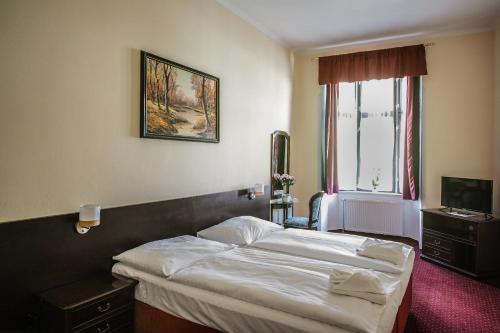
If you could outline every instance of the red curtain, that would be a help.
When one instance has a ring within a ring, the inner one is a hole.
[[[407,77],[406,115],[406,119],[405,123],[406,127],[406,133],[404,151],[403,180],[403,200],[418,200],[419,196],[419,185],[420,181],[419,177],[420,155],[420,77]]]
[[[403,174],[403,198],[407,200],[418,200],[419,195],[420,143],[420,76],[427,74],[425,54],[425,47],[421,45],[410,46],[340,55],[319,58],[319,67],[318,80],[320,85],[326,84],[327,88],[326,110],[324,140],[324,159],[322,164],[323,170],[322,177],[323,189],[329,194],[338,193],[337,156],[337,120],[339,89],[339,82],[347,82],[366,81],[376,79],[399,78],[407,77],[408,86],[407,93],[406,135],[404,153],[405,162]]]
[[[324,145],[325,149],[324,156],[325,160],[323,166],[323,190],[328,194],[338,193],[339,187],[338,183],[337,164],[337,114],[338,110],[339,88],[339,84],[327,84],[326,99],[326,111]]]
[[[318,79],[320,85],[327,84],[333,84],[341,82],[347,82],[366,81],[374,79],[401,78],[408,76],[418,76],[427,74],[425,54],[425,47],[421,45],[410,46],[347,54],[324,57],[319,57],[319,72]]]

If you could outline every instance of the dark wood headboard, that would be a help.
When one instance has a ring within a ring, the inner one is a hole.
[[[260,196],[253,200],[248,200],[246,190],[232,191],[186,198],[106,209],[101,210],[101,225],[84,235],[77,234],[73,227],[78,218],[77,213],[0,224],[0,284],[2,291],[0,295],[0,330],[27,329],[36,325],[37,294],[50,288],[82,279],[90,275],[101,272],[109,272],[113,263],[111,257],[124,251],[149,241],[193,233],[235,216],[248,215],[269,219],[269,189],[266,185],[266,195]]]

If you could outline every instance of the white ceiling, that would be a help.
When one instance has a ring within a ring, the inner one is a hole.
[[[216,0],[222,5],[273,39],[294,50],[302,50],[337,46],[349,44],[416,36],[470,32],[491,29],[499,23],[500,7],[500,0]]]

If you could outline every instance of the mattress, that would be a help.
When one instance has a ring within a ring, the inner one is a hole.
[[[349,330],[292,314],[230,297],[207,290],[168,280],[167,278],[151,274],[121,263],[113,265],[113,272],[125,276],[138,280],[138,284],[135,291],[136,299],[169,314],[225,332],[316,332],[321,333],[325,332],[338,333],[351,332]],[[390,296],[388,303],[384,307],[378,327],[376,333],[391,332],[398,309],[405,292]],[[411,253],[400,276],[401,280],[402,290],[406,290],[413,267],[414,253]]]

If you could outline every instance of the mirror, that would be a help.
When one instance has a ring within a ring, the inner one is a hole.
[[[270,175],[271,179],[271,196],[275,198],[274,191],[284,189],[281,185],[276,183],[273,179],[273,175],[276,173],[282,174],[286,173],[289,174],[290,158],[290,137],[287,132],[276,130],[271,135],[271,171]],[[286,192],[288,193],[289,189],[285,188]]]

